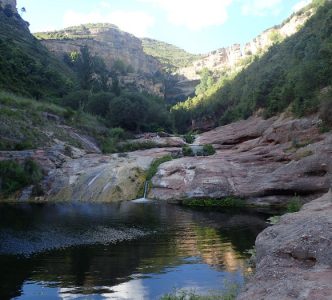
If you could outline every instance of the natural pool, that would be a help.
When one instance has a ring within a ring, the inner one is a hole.
[[[253,247],[256,235],[267,226],[266,221],[268,214],[248,211],[219,211],[211,210],[199,211],[160,202],[135,203],[130,201],[120,203],[104,204],[88,203],[18,204],[0,204],[0,299],[158,299],[163,295],[177,289],[193,290],[199,294],[206,294],[212,291],[221,291],[231,284],[243,284],[245,275],[250,271],[245,262],[248,257],[247,250]]]

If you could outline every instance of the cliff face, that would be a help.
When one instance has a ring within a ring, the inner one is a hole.
[[[92,54],[100,56],[109,68],[112,68],[115,61],[120,60],[126,64],[131,66],[136,72],[141,73],[153,74],[161,69],[157,60],[152,57],[145,54],[140,40],[131,34],[121,31],[115,26],[107,24],[98,24],[94,26],[81,26],[68,28],[56,33],[61,39],[52,38],[52,33],[50,33],[50,39],[42,40],[42,43],[52,52],[59,57],[62,58],[65,53],[69,53],[75,51],[79,51],[80,47],[87,45]]]
[[[314,11],[310,10],[299,14],[296,14],[288,20],[283,23],[282,25],[271,28],[265,31],[251,41],[242,46],[239,44],[235,44],[229,47],[219,49],[204,55],[201,59],[195,60],[191,66],[179,69],[177,73],[184,76],[189,80],[196,80],[200,78],[199,73],[202,69],[207,68],[212,71],[217,70],[222,70],[235,68],[241,61],[251,56],[267,51],[273,44],[282,40],[296,33],[306,21],[310,18]]]
[[[82,46],[87,46],[92,54],[101,57],[107,66],[111,71],[114,64],[120,60],[126,66],[132,70],[129,76],[119,78],[121,84],[125,87],[127,83],[135,90],[143,91],[163,97],[164,95],[164,87],[161,81],[155,83],[152,79],[153,75],[161,70],[161,65],[156,59],[144,53],[141,40],[130,34],[119,30],[116,26],[109,24],[90,24],[76,27],[71,27],[57,32],[41,33],[35,34],[46,47],[60,59],[63,59],[64,55],[72,52],[79,51]]]

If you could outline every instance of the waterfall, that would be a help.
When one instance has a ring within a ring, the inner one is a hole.
[[[146,199],[147,194],[149,186],[149,182],[147,181],[145,181],[144,191],[144,195],[143,198]]]

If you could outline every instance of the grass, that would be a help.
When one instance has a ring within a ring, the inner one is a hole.
[[[33,149],[48,146],[52,143],[53,137],[76,147],[80,147],[80,142],[72,137],[68,131],[55,122],[47,119],[44,114],[46,112],[55,115],[59,118],[61,125],[65,125],[76,128],[77,132],[86,135],[94,136],[97,141],[101,142],[107,135],[108,130],[98,118],[89,114],[80,111],[76,112],[70,110],[51,103],[52,99],[46,99],[43,101],[39,101],[0,90],[0,150],[20,150]]]
[[[157,172],[159,166],[164,163],[172,160],[173,159],[171,155],[167,155],[153,161],[151,165],[146,174],[146,180],[149,181],[154,177]]]
[[[290,202],[288,203],[287,208],[287,212],[290,213],[298,212],[301,209],[302,205],[302,204],[299,197],[298,196],[294,196]]]
[[[187,199],[182,201],[183,206],[196,207],[213,207],[234,208],[241,208],[246,206],[246,205],[243,199],[235,197],[225,197],[227,198],[219,199]]]

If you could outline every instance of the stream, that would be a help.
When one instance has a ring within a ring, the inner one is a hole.
[[[252,248],[256,237],[267,225],[266,220],[270,215],[266,213],[251,211],[194,210],[180,206],[154,201],[125,202],[106,204],[88,203],[0,204],[0,299],[158,299],[163,295],[182,289],[189,290],[202,295],[215,291],[219,292],[234,284],[243,285],[245,278],[252,271],[245,262],[249,256],[246,251]]]

